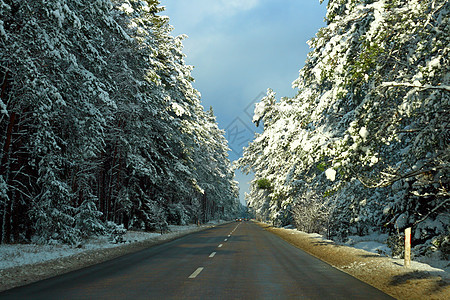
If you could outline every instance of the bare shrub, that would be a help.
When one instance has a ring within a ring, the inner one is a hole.
[[[297,201],[292,210],[293,214],[293,218],[297,229],[309,233],[316,233],[329,235],[332,213],[334,206],[326,199],[312,192],[307,192]]]

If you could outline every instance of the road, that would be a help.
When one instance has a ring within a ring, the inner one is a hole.
[[[393,299],[378,290],[334,268],[291,245],[280,238],[251,222],[233,222],[196,233],[97,265],[0,293],[0,299],[163,299]]]

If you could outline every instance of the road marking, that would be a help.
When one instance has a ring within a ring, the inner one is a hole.
[[[198,269],[191,274],[188,278],[192,279],[197,277],[202,271],[204,269],[203,267],[199,267]]]
[[[211,258],[215,256],[216,252],[212,252],[209,256]]]
[[[224,239],[224,240],[226,243],[228,239]]]
[[[233,234],[240,224],[238,224],[230,233],[228,236],[229,237],[231,237],[232,233]]]
[[[219,246],[219,248],[223,246],[223,244],[219,244],[218,248]]]

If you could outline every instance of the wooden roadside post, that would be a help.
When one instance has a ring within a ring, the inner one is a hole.
[[[410,267],[411,259],[411,227],[409,227],[405,229],[405,243],[404,262],[404,266],[408,268]]]

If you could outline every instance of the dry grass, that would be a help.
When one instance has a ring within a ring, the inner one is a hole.
[[[271,227],[266,224],[260,223],[258,224],[267,230],[279,236],[291,244],[309,253],[325,262],[365,282],[398,299],[450,299],[450,289],[448,280],[430,272],[407,269],[397,262],[387,257],[380,256],[366,251],[336,244],[331,241],[322,240],[300,232],[294,234],[289,230]]]

